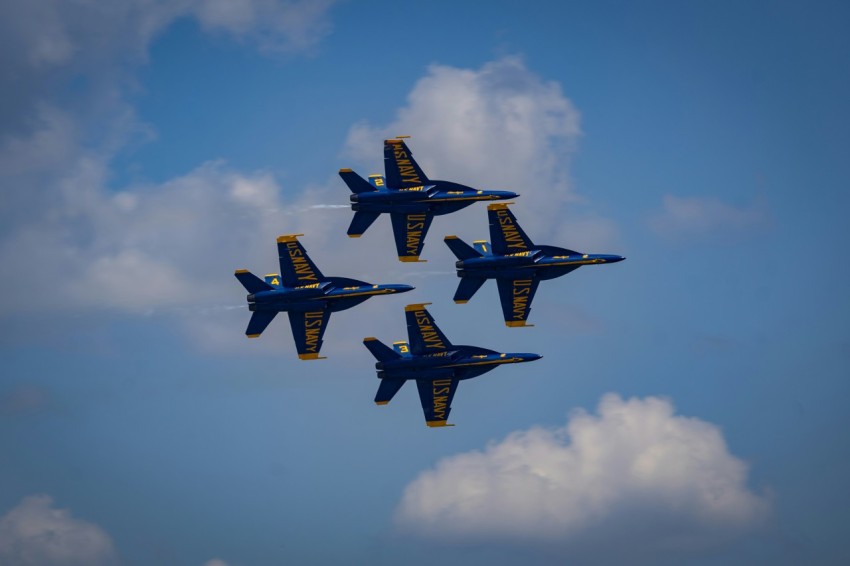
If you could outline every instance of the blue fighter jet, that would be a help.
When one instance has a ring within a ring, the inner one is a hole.
[[[303,360],[322,359],[319,355],[330,313],[348,309],[363,302],[373,296],[411,291],[413,286],[398,284],[374,285],[362,281],[340,277],[325,277],[309,257],[305,249],[296,238],[303,234],[281,235],[277,240],[281,273],[266,274],[264,281],[245,269],[235,270],[235,276],[250,294],[247,298],[249,309],[253,313],[246,331],[248,338],[258,338],[279,312],[288,312],[290,322],[299,358]]]
[[[446,236],[444,240],[458,259],[456,263],[457,274],[461,279],[454,297],[455,303],[466,303],[488,279],[496,279],[505,323],[509,327],[534,326],[527,323],[532,301],[540,281],[559,277],[573,271],[583,265],[614,263],[626,258],[616,255],[585,254],[573,250],[551,246],[533,244],[517,222],[506,203],[488,204],[489,227],[492,244],[485,241],[475,241],[473,248],[455,236]]]
[[[521,363],[540,359],[541,355],[530,353],[501,353],[480,347],[451,344],[435,323],[433,318],[425,307],[429,303],[408,305],[405,309],[409,342],[395,342],[392,349],[373,337],[364,338],[364,344],[378,361],[376,365],[377,375],[381,380],[374,402],[379,405],[387,405],[408,379],[416,381],[426,423],[430,427],[454,426],[447,424],[453,398],[459,381],[476,377],[490,371],[503,364]]]
[[[350,169],[340,169],[339,174],[352,192],[350,196],[352,209],[355,213],[347,233],[352,238],[360,237],[381,213],[390,213],[399,261],[418,262],[422,250],[426,234],[435,215],[442,215],[457,211],[477,201],[487,201],[516,198],[517,194],[512,192],[478,190],[452,182],[428,179],[414,159],[412,153],[402,139],[384,140],[384,160],[386,176],[370,175],[368,182]]]

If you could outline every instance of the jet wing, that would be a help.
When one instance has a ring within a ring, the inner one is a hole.
[[[277,238],[282,284],[288,287],[295,287],[318,283],[326,279],[310,258],[302,245],[297,239],[297,235],[283,235]]]
[[[405,307],[405,311],[408,330],[409,342],[411,352],[414,356],[442,352],[450,349],[452,345],[435,323],[433,318],[425,308],[428,303],[422,304],[412,304]]]
[[[319,310],[315,311],[289,311],[288,314],[299,358],[303,360],[322,359],[319,355],[323,340],[323,335],[326,329],[330,315],[330,310]]]
[[[526,322],[530,312],[533,298],[539,284],[539,279],[534,278],[522,279],[506,279],[498,278],[497,282],[505,324],[510,327],[530,326]]]
[[[489,227],[493,253],[497,255],[507,255],[533,251],[534,245],[519,225],[515,217],[505,203],[488,204]]]
[[[426,423],[430,427],[454,426],[446,424],[451,410],[451,405],[459,380],[455,378],[441,378],[432,380],[428,379],[417,379],[417,385]]]
[[[402,139],[384,140],[384,151],[385,177],[387,186],[392,189],[407,188],[431,184],[429,180],[413,158],[412,153]]]
[[[405,262],[417,262],[421,253],[426,235],[433,218],[432,213],[391,213],[392,226],[399,260]]]

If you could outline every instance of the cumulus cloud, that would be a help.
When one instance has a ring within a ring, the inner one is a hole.
[[[737,206],[726,203],[714,197],[680,197],[673,195],[664,195],[662,209],[650,218],[650,226],[660,236],[673,240],[684,238],[703,238],[722,239],[764,229],[770,222],[770,214],[765,201],[759,199],[746,206]]]
[[[681,551],[715,545],[758,526],[767,515],[770,501],[746,488],[747,465],[729,452],[719,427],[699,419],[676,415],[670,401],[654,397],[625,399],[610,393],[602,398],[596,415],[580,411],[573,412],[564,428],[518,431],[482,450],[448,457],[407,485],[396,513],[400,528],[416,535],[457,542],[482,541],[517,543],[527,541],[587,549],[610,558],[612,540],[627,553]]]
[[[187,174],[157,186],[131,186],[117,192],[107,187],[111,158],[132,139],[151,138],[149,128],[139,122],[125,95],[133,86],[133,70],[144,61],[151,40],[178,18],[195,17],[204,29],[258,42],[261,48],[282,51],[307,49],[328,31],[326,13],[333,2],[250,0],[231,2],[140,0],[119,3],[103,2],[68,3],[56,0],[38,0],[24,3],[3,3],[0,9],[0,88],[9,95],[0,111],[0,183],[6,188],[0,214],[0,258],[22,276],[2,279],[0,314],[25,310],[102,306],[138,312],[164,306],[206,303],[222,295],[212,281],[221,279],[221,265],[253,259],[240,253],[244,246],[252,250],[255,236],[272,237],[270,215],[286,210],[278,184],[265,172],[237,173],[216,162],[204,164]],[[80,96],[56,98],[57,86],[79,77]]]
[[[414,87],[393,121],[384,127],[361,123],[351,127],[346,144],[347,152],[354,157],[375,162],[376,148],[380,148],[383,139],[399,135],[414,134],[410,145],[417,159],[430,178],[460,182],[477,188],[510,190],[522,193],[516,208],[532,212],[537,232],[554,229],[563,204],[576,198],[569,181],[569,161],[580,136],[580,114],[556,82],[546,81],[533,72],[517,57],[507,57],[485,64],[479,69],[465,69],[433,64]]]
[[[138,119],[124,96],[129,79],[111,70],[127,59],[140,63],[152,38],[178,16],[195,16],[204,28],[260,41],[271,28],[288,41],[298,41],[284,22],[321,22],[330,3],[272,3],[267,1],[162,3],[149,0],[144,11],[134,1],[93,16],[95,24],[55,2],[34,3],[40,9],[20,12],[23,28],[31,27],[38,14],[53,22],[55,41],[68,43],[67,52],[38,63],[17,61],[32,77],[52,75],[42,67],[86,69],[95,76],[86,108],[47,100],[44,83],[32,80],[39,89],[29,120],[19,129],[0,119],[0,183],[9,188],[0,211],[0,260],[23,276],[0,280],[0,315],[37,311],[105,308],[127,313],[156,314],[168,310],[190,328],[192,335],[217,347],[231,342],[244,326],[248,313],[231,310],[241,298],[241,287],[229,276],[234,268],[245,267],[260,273],[277,270],[273,238],[282,232],[306,233],[305,244],[327,275],[342,275],[374,282],[403,282],[394,258],[390,225],[386,218],[370,228],[371,248],[339,238],[350,220],[344,187],[332,173],[326,182],[307,187],[283,187],[266,171],[239,172],[218,161],[207,162],[179,177],[154,185],[109,187],[110,167],[115,153],[134,139],[150,139],[152,134]],[[345,144],[349,152],[380,162],[381,138],[415,130],[417,155],[433,175],[486,187],[514,189],[527,194],[523,201],[536,212],[526,225],[541,242],[561,229],[560,204],[574,198],[568,180],[568,161],[579,134],[579,115],[556,83],[542,80],[516,58],[504,58],[473,70],[433,65],[415,87],[394,122],[381,129],[364,124],[353,127]],[[20,53],[30,53],[29,35],[5,40],[18,43]],[[438,254],[439,227],[435,227],[429,249]],[[617,229],[601,220],[599,233],[610,236]],[[108,31],[103,35],[87,33],[96,26]],[[487,226],[478,221],[474,238]],[[468,224],[457,218],[461,231]]]
[[[97,525],[72,516],[69,510],[53,508],[53,501],[48,495],[37,495],[24,498],[21,503],[0,519],[0,563],[11,566],[84,566],[116,564],[116,556],[110,537]]]

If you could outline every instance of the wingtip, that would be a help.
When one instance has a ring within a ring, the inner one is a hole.
[[[304,234],[288,234],[280,235],[277,239],[277,243],[283,243],[287,242],[296,241],[299,236],[304,236]]]
[[[328,359],[325,357],[321,356],[317,353],[309,353],[305,354],[300,354],[298,355],[299,359],[304,360],[313,360]]]

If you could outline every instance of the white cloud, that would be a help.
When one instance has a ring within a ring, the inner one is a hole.
[[[638,553],[649,550],[683,550],[715,545],[758,526],[768,513],[769,501],[746,488],[747,464],[730,454],[718,426],[698,419],[675,415],[671,402],[656,397],[624,399],[611,393],[602,398],[596,415],[576,410],[563,429],[534,428],[514,433],[484,449],[446,458],[408,484],[397,510],[397,521],[404,530],[421,536],[456,542],[488,540],[517,544],[528,540],[575,547],[591,547],[599,556],[611,556],[610,540],[617,540],[622,551]]]
[[[23,312],[103,308],[129,313],[162,314],[177,317],[197,340],[219,352],[241,335],[248,318],[247,310],[231,310],[245,299],[231,272],[243,266],[260,274],[278,270],[273,239],[280,233],[305,233],[304,243],[323,272],[375,282],[402,283],[409,280],[395,259],[388,217],[378,221],[361,241],[341,237],[350,221],[345,187],[332,171],[324,183],[285,191],[267,171],[238,172],[221,162],[207,162],[184,175],[156,185],[108,187],[110,161],[117,150],[139,135],[149,136],[115,85],[98,90],[102,108],[95,114],[41,103],[28,130],[0,137],[0,182],[11,189],[0,212],[0,260],[21,276],[0,281],[0,315]],[[352,128],[347,148],[380,162],[382,137],[415,129],[417,155],[437,176],[484,186],[519,190],[537,212],[520,220],[541,243],[561,231],[560,205],[572,198],[567,163],[579,134],[577,112],[555,83],[543,81],[515,58],[505,58],[474,71],[434,65],[414,87],[396,122],[381,130],[363,125]],[[213,3],[204,5],[205,26],[214,27],[230,21],[235,31],[244,25],[227,11],[236,8]],[[477,222],[465,222],[462,215],[451,219],[460,236],[482,237],[487,225],[481,206],[469,212]],[[426,250],[438,272],[441,252],[449,263],[454,260],[439,242],[442,226],[437,221]],[[397,302],[375,300],[371,314],[381,320]],[[254,2],[239,13],[252,22],[267,4]],[[91,129],[106,132],[96,145],[82,140]],[[603,219],[596,223],[605,239],[617,230]],[[328,339],[347,326],[343,315],[332,323]],[[159,17],[147,16],[161,30],[171,11]],[[300,4],[288,4],[289,9],[319,16]],[[460,112],[447,98],[447,93],[466,109]],[[273,343],[271,337],[253,348]],[[359,147],[355,139],[368,140]]]
[[[110,537],[98,525],[72,517],[69,510],[54,508],[52,499],[46,495],[37,495],[24,498],[21,503],[0,519],[0,563],[10,566],[88,566],[112,564],[116,563],[116,557]]]
[[[673,195],[664,195],[662,206],[662,210],[650,217],[650,226],[658,235],[673,240],[699,238],[724,239],[746,233],[760,230],[769,225],[771,217],[766,202],[760,198],[746,206],[734,206],[713,197],[680,197]]]
[[[216,558],[206,561],[203,566],[228,566],[228,563],[223,560]]]
[[[476,70],[430,65],[425,76],[417,82],[408,97],[407,105],[398,111],[395,120],[385,126],[377,127],[363,123],[353,126],[348,135],[347,150],[350,155],[377,164],[381,164],[379,151],[383,139],[399,135],[414,134],[409,144],[428,177],[453,181],[483,189],[511,190],[522,194],[517,202],[518,218],[529,225],[529,231],[542,237],[551,235],[560,222],[563,205],[576,198],[569,181],[569,160],[580,136],[579,113],[556,82],[546,81],[528,69],[518,57],[507,57],[487,64]]]
[[[197,17],[204,28],[255,41],[263,48],[284,51],[310,48],[328,29],[326,14],[333,2],[246,0],[234,4],[199,0],[66,3],[58,0],[39,0],[23,3],[3,3],[0,12],[0,65],[9,72],[0,77],[0,88],[10,96],[0,111],[0,182],[6,189],[0,212],[0,257],[17,275],[0,282],[0,314],[24,310],[103,307],[139,312],[159,307],[209,303],[223,297],[223,275],[237,263],[253,259],[245,250],[256,250],[255,237],[267,244],[276,234],[272,227],[274,211],[285,212],[278,184],[266,172],[235,173],[219,163],[206,163],[186,175],[157,186],[127,187],[117,193],[106,187],[110,162],[116,151],[134,139],[151,136],[149,129],[139,122],[123,95],[133,85],[132,70],[143,61],[153,38],[179,17]],[[54,100],[56,85],[74,76],[83,76],[80,95],[60,102]]]

